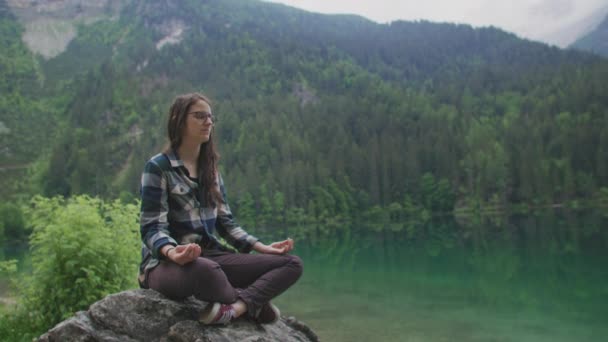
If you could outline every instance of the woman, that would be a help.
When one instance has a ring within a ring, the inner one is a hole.
[[[214,118],[209,100],[201,94],[194,93],[178,96],[170,109],[168,124],[169,147],[146,163],[142,177],[141,200],[141,235],[143,243],[139,278],[141,287],[153,289],[171,298],[182,299],[192,295],[197,298],[210,303],[201,314],[200,321],[206,324],[226,324],[245,313],[260,323],[272,323],[278,320],[280,313],[270,301],[295,283],[302,273],[302,264],[299,257],[287,254],[294,248],[293,240],[289,239],[267,245],[243,230],[234,220],[227,202],[222,178],[217,169],[218,155],[215,149],[213,134]],[[240,253],[231,251],[218,241],[214,234],[215,230]],[[260,254],[247,254],[253,249]]]

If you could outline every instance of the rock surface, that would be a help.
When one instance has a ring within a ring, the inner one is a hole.
[[[88,311],[80,311],[73,317],[59,324],[40,337],[37,341],[129,341],[204,342],[227,341],[262,342],[279,341],[283,342],[298,341],[318,341],[317,337],[311,329],[293,318],[281,318],[279,322],[267,325],[260,325],[246,318],[240,318],[226,326],[205,326],[197,321],[198,313],[205,307],[205,303],[192,298],[179,302],[171,300],[152,290],[130,290],[108,296],[90,306]]]
[[[33,52],[37,53],[46,59],[54,57],[65,51],[68,45],[77,35],[77,26],[81,24],[90,24],[99,20],[108,19],[114,20],[118,18],[121,9],[127,1],[120,0],[6,0],[7,5],[25,28],[22,38],[27,47]]]

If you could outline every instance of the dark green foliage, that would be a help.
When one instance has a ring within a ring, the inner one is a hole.
[[[26,239],[30,231],[26,228],[22,210],[21,207],[13,203],[4,202],[6,203],[0,203],[0,241],[14,241]]]
[[[475,29],[466,25],[405,22],[378,24],[356,16],[324,16],[270,3],[216,0],[203,2],[132,1],[125,6],[119,19],[78,26],[79,34],[64,53],[45,62],[31,56],[17,37],[21,29],[12,18],[4,19],[5,30],[13,30],[6,44],[11,52],[11,74],[22,69],[16,78],[35,84],[39,78],[45,86],[2,97],[6,108],[19,108],[19,113],[36,113],[38,121],[24,114],[21,127],[6,141],[11,151],[38,146],[28,128],[34,123],[46,125],[50,134],[41,139],[42,151],[37,154],[14,153],[26,162],[38,160],[27,191],[49,195],[93,194],[111,199],[129,192],[137,198],[141,168],[146,159],[158,152],[164,143],[166,112],[173,96],[181,92],[202,91],[211,96],[219,120],[216,131],[223,157],[221,164],[233,207],[244,223],[265,228],[296,222],[308,231],[333,229],[376,206],[400,217],[399,211],[413,213],[413,207],[430,212],[449,212],[456,206],[501,206],[520,203],[550,203],[597,197],[598,188],[608,186],[608,62],[588,54],[563,50],[520,39],[495,28]],[[156,48],[174,24],[184,27],[180,43]],[[16,122],[13,112],[5,122]]]
[[[33,273],[18,281],[17,298],[18,302],[11,312],[2,315],[0,326],[0,335],[10,340],[27,340],[42,333],[57,323],[109,294],[136,287],[136,279],[140,245],[138,223],[138,210],[136,205],[119,202],[106,202],[86,196],[75,196],[68,200],[57,198],[34,198],[27,212],[28,222],[34,229],[30,239]]]
[[[44,98],[41,94],[41,85],[42,77],[37,60],[21,41],[23,28],[18,24],[4,1],[0,1],[0,195],[5,199],[17,197],[14,193],[19,191],[15,180],[21,177],[32,161],[42,156],[53,139],[56,125],[52,118],[56,115],[55,107],[61,104],[61,98]]]

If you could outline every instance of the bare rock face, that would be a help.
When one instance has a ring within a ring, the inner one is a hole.
[[[157,27],[157,31],[163,33],[163,38],[159,40],[156,44],[157,50],[161,50],[163,46],[167,45],[171,45],[180,43],[183,39],[183,35],[184,31],[188,28],[186,24],[180,20],[175,19],[171,20],[167,20]]]
[[[25,28],[22,39],[31,51],[39,54],[46,59],[57,56],[66,49],[70,41],[76,37],[77,33],[76,24],[89,24],[99,20],[117,18],[119,12],[125,2],[124,0],[98,0],[94,1],[86,0],[7,0],[6,3]]]
[[[128,4],[135,2],[134,0],[6,0],[7,5],[25,28],[22,36],[22,40],[30,50],[46,59],[53,58],[66,50],[68,45],[78,34],[77,26],[81,24],[88,25],[101,20],[114,20],[118,19],[121,9]],[[137,13],[155,18],[145,24],[161,35],[156,44],[157,50],[161,50],[165,45],[178,44],[183,40],[184,34],[189,28],[184,21],[177,18],[157,16],[161,13],[165,13],[181,6],[180,0],[168,0],[146,1],[137,1]]]
[[[292,94],[300,100],[300,107],[304,107],[309,104],[315,104],[319,102],[318,97],[309,89],[308,89],[306,85],[302,83],[294,83]]]
[[[171,300],[152,290],[131,290],[108,296],[90,306],[88,311],[80,311],[73,317],[57,325],[39,338],[38,342],[67,341],[139,341],[184,342],[247,341],[251,342],[292,341],[318,341],[317,336],[307,326],[293,318],[281,318],[276,324],[260,325],[246,318],[240,318],[226,326],[205,326],[197,321],[198,314],[207,304],[193,298],[180,302]]]

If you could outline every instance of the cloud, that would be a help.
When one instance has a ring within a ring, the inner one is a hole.
[[[476,26],[496,26],[524,37],[564,46],[573,38],[558,37],[562,34],[557,32],[567,32],[571,37],[580,33],[574,29],[568,31],[570,27],[582,27],[581,21],[591,18],[598,10],[608,11],[607,0],[511,0],[507,1],[485,0],[400,0],[294,0],[271,0],[315,12],[328,13],[348,13],[360,15],[381,23],[393,21],[398,19],[407,20],[414,20],[423,19],[432,21],[445,22],[467,23]]]
[[[558,19],[566,17],[575,12],[575,6],[574,1],[570,0],[545,0],[535,5],[530,7],[529,13],[531,16],[544,17],[551,19]]]

